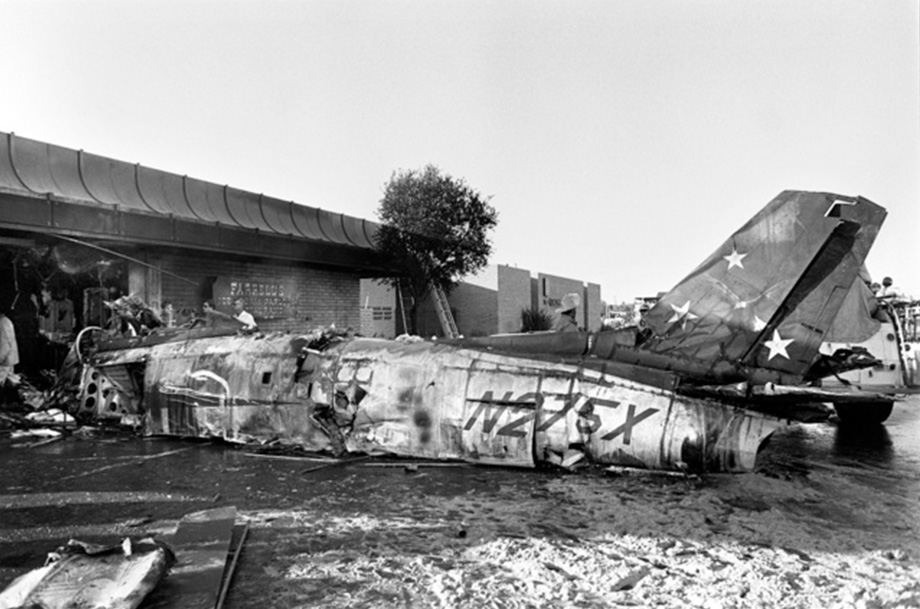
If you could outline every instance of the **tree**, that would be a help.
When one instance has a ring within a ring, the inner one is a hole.
[[[490,197],[484,197],[461,180],[442,173],[432,164],[422,169],[394,172],[386,186],[377,212],[382,224],[376,240],[377,250],[404,268],[404,275],[381,280],[406,290],[412,299],[410,311],[412,331],[416,331],[417,305],[432,285],[448,291],[465,276],[486,267],[491,250],[489,232],[497,225],[497,212],[489,203]]]

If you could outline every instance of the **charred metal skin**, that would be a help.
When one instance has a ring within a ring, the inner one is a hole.
[[[350,450],[366,452],[382,451],[401,455],[529,467],[558,461],[556,456],[579,449],[594,463],[696,471],[747,471],[752,469],[761,443],[782,423],[710,400],[681,397],[669,391],[625,380],[583,367],[501,355],[426,342],[410,344],[361,338],[333,347],[322,358],[313,394],[315,403],[328,402],[333,394],[360,397],[350,405],[356,412],[348,444]]]
[[[170,435],[220,438],[235,442],[266,441],[272,440],[313,450],[334,452],[337,432],[323,422],[322,406],[318,407],[309,398],[312,371],[318,356],[307,349],[308,343],[318,341],[320,335],[305,337],[278,334],[267,336],[226,336],[195,338],[141,347],[99,352],[92,357],[91,367],[104,377],[110,379],[124,378],[129,367],[143,365],[143,386],[126,387],[124,383],[117,385],[123,403],[138,402],[144,417],[145,432],[152,435]]]
[[[222,438],[232,441],[278,441],[317,451],[376,453],[522,467],[561,462],[563,455],[579,450],[592,463],[694,471],[747,471],[753,468],[760,444],[781,422],[707,399],[691,398],[580,366],[507,356],[424,341],[412,343],[374,339],[339,340],[321,352],[311,348],[320,338],[277,335],[260,338],[240,336],[208,338],[96,355],[95,367],[105,375],[143,359],[145,366],[143,399],[147,433]]]

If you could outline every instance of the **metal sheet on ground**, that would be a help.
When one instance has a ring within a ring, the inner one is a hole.
[[[177,560],[165,581],[152,593],[141,607],[145,609],[214,609],[220,592],[236,516],[236,508],[231,506],[202,511],[187,515],[179,523],[171,545]]]

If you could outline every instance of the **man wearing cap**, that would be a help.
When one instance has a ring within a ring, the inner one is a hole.
[[[578,293],[571,293],[564,296],[561,302],[561,306],[556,310],[558,317],[554,326],[554,332],[567,332],[579,330],[576,320],[576,312],[580,299]]]

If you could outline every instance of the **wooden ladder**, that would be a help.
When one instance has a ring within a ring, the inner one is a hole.
[[[449,307],[449,303],[446,295],[443,289],[433,284],[429,286],[435,308],[443,330],[445,337],[450,338],[459,338],[459,332],[452,313]]]

